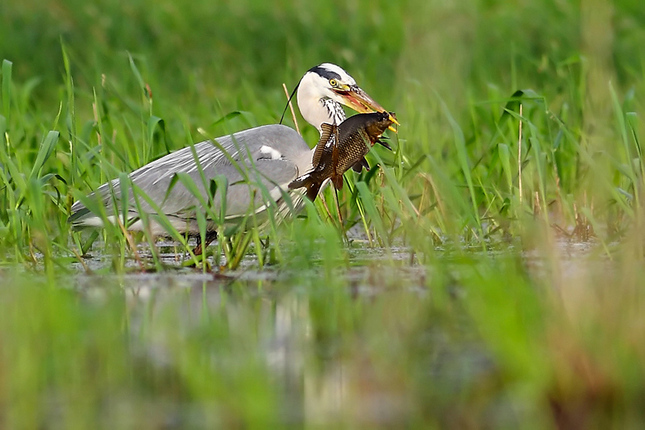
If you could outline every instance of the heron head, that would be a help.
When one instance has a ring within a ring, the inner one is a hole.
[[[334,64],[328,63],[324,63],[310,69],[304,76],[300,85],[300,91],[309,89],[309,93],[320,98],[328,98],[348,107],[360,113],[367,113],[377,111],[384,111],[385,109],[357,85],[355,79],[348,74],[345,70]]]
[[[331,122],[323,118],[317,118],[315,114],[323,115],[317,111],[323,100],[328,99],[348,107],[359,113],[386,112],[384,108],[356,84],[355,79],[339,66],[329,63],[323,63],[307,71],[300,82],[298,90],[298,102],[301,112],[307,121],[317,126],[319,122]]]

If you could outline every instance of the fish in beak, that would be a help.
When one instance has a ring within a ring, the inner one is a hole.
[[[344,85],[334,89],[333,91],[339,96],[339,102],[349,107],[359,113],[388,112],[384,108],[363,90],[356,85]],[[396,125],[400,125],[394,116],[390,115],[389,120]],[[390,126],[389,129],[395,132],[398,132],[394,127]]]

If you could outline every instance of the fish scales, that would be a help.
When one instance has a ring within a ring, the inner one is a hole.
[[[307,197],[313,201],[325,180],[330,179],[337,189],[341,189],[343,185],[343,174],[350,168],[359,171],[363,167],[369,167],[364,157],[370,149],[381,137],[384,131],[393,123],[391,119],[393,114],[388,112],[379,112],[375,113],[359,114],[347,119],[339,125],[322,124],[323,132],[314,152],[312,160],[313,170],[297,178],[288,185],[291,189],[307,187]]]

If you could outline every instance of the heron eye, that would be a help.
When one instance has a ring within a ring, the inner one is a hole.
[[[338,82],[334,79],[330,79],[329,82],[329,83],[332,87],[336,87],[338,86]]]

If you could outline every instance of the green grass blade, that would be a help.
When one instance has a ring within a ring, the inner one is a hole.
[[[12,67],[13,63],[11,61],[4,59],[2,63],[2,90],[3,110],[4,116],[9,123],[11,116],[11,97],[12,75]]]
[[[39,177],[44,164],[48,160],[55,148],[58,141],[59,136],[59,132],[55,131],[50,131],[45,138],[40,147],[38,153],[32,169],[29,176],[31,178]]]

